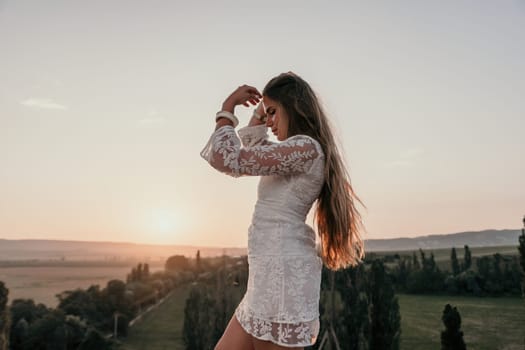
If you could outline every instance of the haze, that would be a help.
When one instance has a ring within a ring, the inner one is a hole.
[[[369,239],[520,227],[525,207],[525,105],[525,3],[521,1],[442,1],[438,2],[278,1],[253,2],[227,1],[36,1],[0,1],[0,239],[37,238],[220,246],[246,246],[246,236],[256,195],[257,178],[234,179],[218,173],[198,156],[214,127],[214,117],[226,95],[244,82],[262,88],[270,78],[290,69],[309,81],[321,97],[341,140],[355,189],[367,208],[362,210]],[[237,108],[242,124],[247,122],[251,109]]]

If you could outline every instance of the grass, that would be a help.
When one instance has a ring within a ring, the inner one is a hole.
[[[444,328],[441,318],[444,307],[447,303],[458,308],[462,318],[462,328],[467,349],[488,350],[525,350],[525,300],[518,298],[489,298],[438,296],[404,295],[398,295],[399,302],[402,319],[401,349],[416,349],[427,350],[440,348],[440,333]]]
[[[128,336],[123,342],[119,349],[122,350],[141,350],[145,349],[152,350],[184,350],[185,348],[182,337],[182,331],[184,319],[184,312],[185,302],[190,290],[190,286],[186,286],[175,289],[171,296],[159,307],[144,316],[145,317],[130,329]]]
[[[491,350],[525,350],[525,300],[517,298],[488,298],[410,295],[398,295],[402,320],[401,349],[415,350],[440,349],[440,332],[444,327],[441,321],[441,317],[444,306],[448,303],[457,307],[462,317],[462,328],[468,349]],[[110,279],[124,279],[132,267],[99,267],[17,266],[0,267],[0,280],[4,281],[10,290],[9,300],[16,298],[32,298],[38,302],[43,302],[48,306],[56,306],[55,294],[68,289],[86,288],[93,284],[99,284],[103,288]],[[122,350],[154,349],[184,349],[182,334],[185,301],[190,288],[180,288],[160,307],[145,316],[143,320],[131,328],[128,338],[123,341]],[[518,255],[516,246],[494,247],[471,248],[473,257],[497,253]],[[434,250],[437,263],[449,264],[450,249]],[[458,259],[462,259],[463,247],[457,249]],[[412,255],[412,251],[400,252]]]
[[[458,308],[462,318],[462,329],[468,350],[525,350],[525,300],[518,298],[491,298],[436,296],[407,295],[403,294],[398,296],[402,318],[401,349],[412,350],[434,350],[440,348],[440,333],[444,328],[441,317],[444,306],[448,303]],[[161,306],[150,313],[138,324],[131,329],[128,338],[124,340],[120,350],[132,350],[147,349],[156,350],[167,349],[180,350],[184,349],[182,334],[185,301],[189,291],[189,286],[175,291],[174,295]]]
[[[105,287],[108,281],[112,279],[126,280],[126,276],[131,270],[131,266],[127,267],[60,267],[34,266],[32,267],[0,267],[0,281],[4,281],[9,291],[9,301],[19,298],[27,298],[35,300],[38,303],[43,303],[49,307],[57,307],[58,300],[55,295],[67,290],[73,290],[79,288],[85,289],[94,284],[98,284],[101,288]]]

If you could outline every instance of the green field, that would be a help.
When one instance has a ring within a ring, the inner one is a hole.
[[[401,349],[412,350],[434,350],[440,348],[440,331],[444,329],[441,319],[443,308],[448,303],[457,307],[462,317],[462,329],[464,333],[464,339],[469,350],[525,350],[525,300],[517,298],[487,298],[463,297],[407,295],[398,295],[402,320]],[[184,349],[182,338],[182,331],[185,301],[189,288],[184,288],[177,291],[164,305],[148,314],[142,321],[130,330],[130,334],[121,347],[122,350],[130,350],[149,349],[153,350],[170,349]]]
[[[67,290],[73,290],[79,288],[85,289],[94,284],[105,287],[108,281],[112,279],[118,279],[125,280],[127,275],[132,267],[44,267],[0,267],[0,281],[4,282],[9,290],[9,301],[19,298],[26,298],[35,300],[38,303],[43,303],[49,307],[56,307],[58,302],[56,295]]]
[[[183,350],[185,349],[182,337],[182,331],[184,319],[184,309],[186,299],[189,293],[190,287],[186,286],[174,290],[173,294],[158,308],[145,315],[143,319],[130,328],[128,336],[119,349],[124,350],[141,350],[145,349],[152,350]]]
[[[4,262],[0,266],[0,281],[3,281],[9,290],[9,302],[19,298],[32,299],[37,303],[42,303],[49,307],[56,307],[58,303],[57,294],[67,290],[74,290],[79,288],[86,289],[92,285],[98,285],[102,288],[106,286],[107,282],[113,279],[119,279],[124,281],[134,265],[130,264],[122,266],[117,266],[101,262],[75,262],[58,263],[50,266],[45,262],[26,263],[14,262],[10,263]],[[150,269],[150,273],[163,269],[162,265]]]
[[[441,296],[398,295],[402,320],[401,349],[435,350],[440,348],[440,331],[444,329],[441,319],[444,306],[448,303],[458,308],[462,318],[462,328],[467,349],[488,350],[504,349],[509,350],[525,350],[525,300],[518,298],[485,298]]]

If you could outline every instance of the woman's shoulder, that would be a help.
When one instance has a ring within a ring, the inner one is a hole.
[[[287,138],[284,142],[290,141],[291,142],[304,142],[315,143],[319,144],[319,142],[314,138],[308,135],[304,134],[296,134],[298,135],[294,135]]]
[[[320,156],[324,156],[324,151],[323,153],[322,147],[318,140],[308,135],[304,134],[297,134],[286,139],[284,142],[288,142],[294,144],[302,146],[309,144],[313,145]]]

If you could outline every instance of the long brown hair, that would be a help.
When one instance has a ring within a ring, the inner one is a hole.
[[[323,262],[328,268],[335,270],[359,263],[364,255],[364,247],[360,232],[363,227],[361,217],[355,205],[356,201],[362,204],[352,188],[350,178],[336,143],[330,124],[316,95],[308,83],[294,73],[288,72],[275,77],[268,82],[263,91],[263,95],[279,103],[285,110],[289,118],[288,137],[300,134],[307,135],[319,141],[325,156],[325,162],[324,173],[325,181],[317,201],[315,216],[317,230],[321,240]]]

